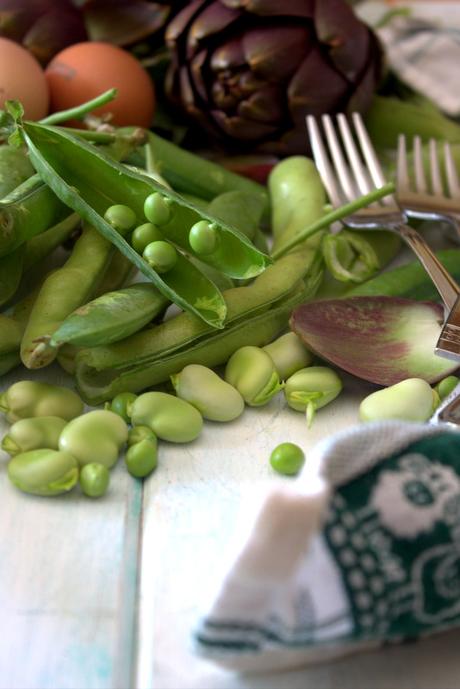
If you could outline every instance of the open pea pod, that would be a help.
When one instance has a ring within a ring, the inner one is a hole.
[[[214,328],[222,328],[226,314],[226,305],[221,293],[210,280],[199,271],[180,251],[177,262],[171,270],[160,276],[149,265],[103,217],[107,208],[115,203],[123,203],[130,206],[135,212],[139,223],[144,222],[143,207],[145,198],[154,191],[166,192],[165,188],[148,178],[135,173],[104,156],[98,149],[54,128],[26,122],[24,132],[32,162],[42,178],[63,202],[77,212],[123,253],[169,299],[187,311],[194,313]]]
[[[77,190],[80,196],[103,215],[107,207],[115,203],[125,204],[135,211],[139,225],[145,222],[144,209],[145,198],[156,191],[169,201],[170,220],[161,225],[160,229],[164,237],[189,253],[197,255],[201,260],[233,278],[245,279],[257,276],[272,260],[253,246],[246,235],[233,226],[202,209],[137,170],[129,168],[108,157],[92,144],[85,142],[58,128],[27,122],[24,126],[27,143],[31,142],[47,162],[62,179]],[[205,255],[195,253],[189,241],[190,228],[201,219],[213,225],[219,239],[213,252]],[[35,165],[34,156],[31,149],[31,158]],[[53,189],[59,197],[59,188]],[[37,171],[42,175],[42,170]]]

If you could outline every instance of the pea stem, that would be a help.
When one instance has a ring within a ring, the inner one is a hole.
[[[97,108],[113,100],[117,95],[117,89],[113,88],[105,92],[93,99],[73,108],[54,113],[40,120],[40,124],[53,125],[72,119],[82,119],[87,114]]]
[[[374,202],[395,192],[395,184],[391,182],[383,186],[374,190],[368,194],[363,196],[328,213],[323,216],[317,221],[306,228],[300,233],[280,248],[272,253],[272,258],[277,259],[283,256],[293,248],[324,228],[351,215],[361,209],[370,205]]]

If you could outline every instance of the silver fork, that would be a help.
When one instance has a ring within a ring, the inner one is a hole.
[[[307,116],[307,126],[314,158],[333,207],[339,207],[377,188],[384,186],[386,181],[376,154],[361,117],[358,113],[353,113],[352,118],[356,138],[359,144],[359,149],[355,142],[352,129],[344,114],[337,115],[337,132],[330,115],[322,115],[322,121],[327,147],[323,144],[323,136],[314,116]],[[398,234],[412,249],[424,267],[437,289],[448,311],[454,306],[460,293],[458,285],[434,254],[422,236],[406,224],[408,218],[397,204],[393,196],[388,196],[381,201],[348,217],[343,221],[346,225],[359,229],[380,229],[385,228]]]
[[[437,140],[431,139],[428,145],[428,175],[426,175],[424,166],[422,141],[419,136],[414,137],[412,144],[413,156],[413,180],[410,179],[406,138],[403,134],[398,139],[397,174],[397,201],[409,217],[448,221],[454,226],[457,233],[457,240],[460,235],[460,184],[450,144],[446,142],[443,146],[445,164],[441,166],[439,146]],[[444,191],[441,167],[443,167],[447,193]]]

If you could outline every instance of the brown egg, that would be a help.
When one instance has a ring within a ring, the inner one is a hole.
[[[49,98],[48,86],[43,69],[35,58],[24,48],[18,44],[5,38],[0,38],[0,108],[3,108],[5,100],[16,99],[22,102],[25,112],[26,119],[37,120],[46,116],[48,112]]]
[[[53,112],[70,108],[78,105],[99,95],[108,89],[117,88],[118,92],[117,97],[111,102],[96,110],[94,114],[113,113],[112,123],[120,126],[131,125],[150,127],[153,117],[155,101],[155,96],[153,83],[148,74],[136,59],[129,52],[110,44],[99,42],[84,42],[70,46],[56,55],[46,68],[46,77],[50,88],[51,108]]]

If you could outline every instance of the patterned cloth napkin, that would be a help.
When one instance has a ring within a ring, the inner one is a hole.
[[[450,11],[447,16],[431,21],[415,16],[396,16],[378,32],[386,51],[388,62],[399,78],[415,90],[435,102],[449,116],[460,116],[460,71],[458,67],[460,63],[460,14],[458,6],[456,11]]]
[[[289,485],[278,489],[267,497],[247,539],[222,584],[219,592],[194,633],[197,652],[225,667],[244,672],[277,670],[321,661],[384,644],[411,640],[460,625],[460,433],[443,425],[415,424],[390,421],[357,426],[321,442],[312,453],[301,476]]]

